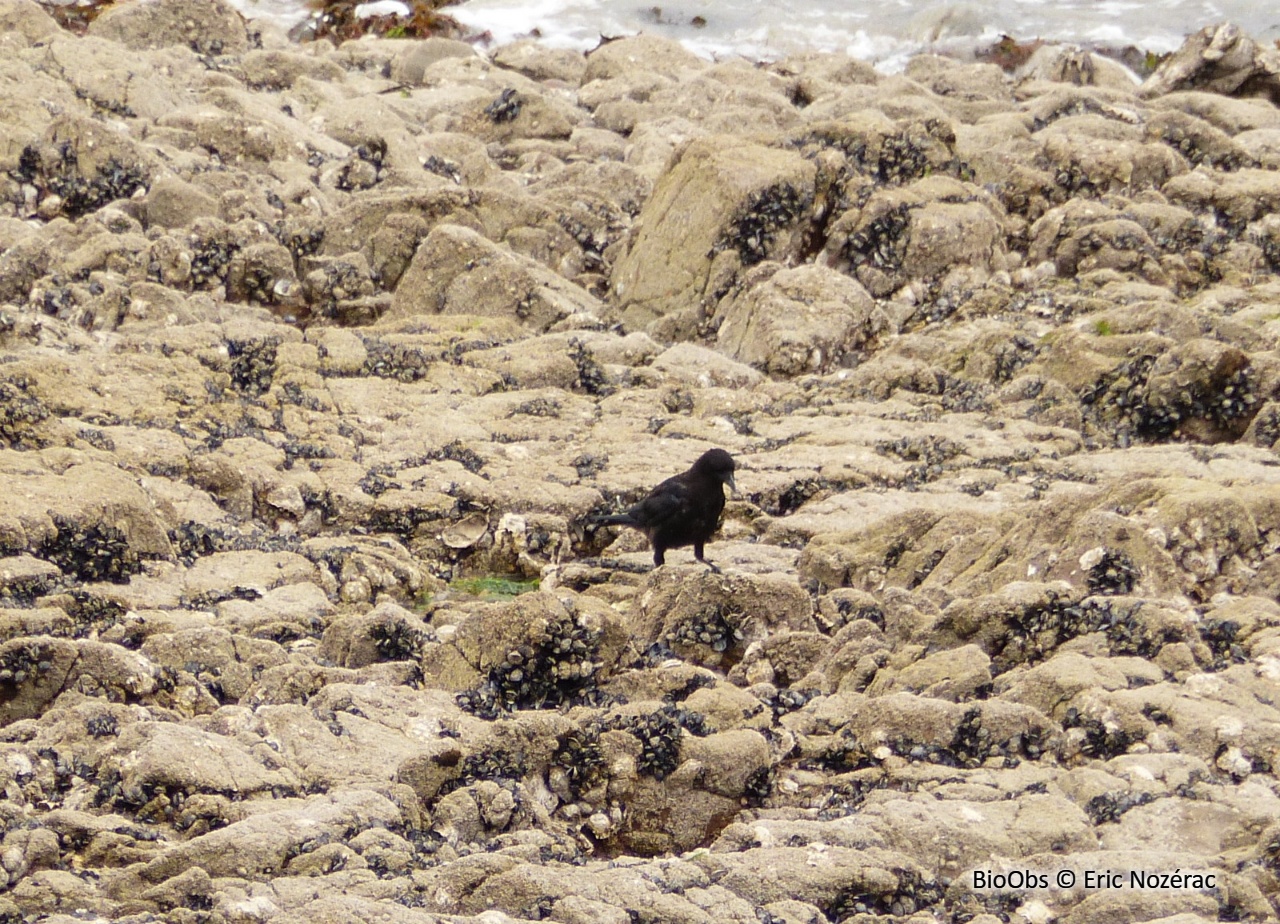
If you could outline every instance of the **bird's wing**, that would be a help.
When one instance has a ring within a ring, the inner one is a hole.
[[[679,517],[689,510],[691,495],[689,486],[674,478],[659,484],[646,498],[630,509],[628,513],[635,522],[644,528],[660,526],[674,517]]]

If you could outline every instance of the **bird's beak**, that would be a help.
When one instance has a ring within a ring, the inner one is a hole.
[[[726,482],[730,488],[732,493],[736,494],[737,490],[735,481],[733,473],[729,473],[726,477]]]

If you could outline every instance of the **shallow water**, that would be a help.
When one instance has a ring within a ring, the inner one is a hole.
[[[496,45],[535,34],[551,45],[588,50],[599,43],[601,36],[619,36],[645,31],[677,39],[695,51],[709,57],[743,55],[753,58],[774,58],[806,50],[839,51],[895,69],[910,54],[930,47],[962,52],[1004,34],[1023,40],[1037,38],[1112,46],[1131,46],[1158,53],[1177,49],[1187,34],[1215,21],[1232,20],[1260,41],[1280,38],[1280,8],[1250,0],[1170,0],[1157,4],[1134,0],[1005,0],[995,3],[933,3],[914,0],[851,3],[838,0],[793,0],[786,4],[769,4],[751,0],[554,0],[470,0],[448,12],[477,33],[488,33]],[[288,26],[308,15],[303,0],[232,0],[249,16],[264,16]]]

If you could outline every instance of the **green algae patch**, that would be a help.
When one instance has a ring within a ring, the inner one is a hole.
[[[523,581],[493,576],[455,579],[448,587],[455,592],[480,597],[484,599],[503,600],[510,599],[525,593],[538,590],[539,582],[537,578]]]

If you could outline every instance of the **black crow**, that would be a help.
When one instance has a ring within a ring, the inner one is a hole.
[[[704,557],[704,546],[717,529],[725,501],[722,485],[727,484],[732,490],[736,490],[734,479],[735,461],[724,449],[712,449],[703,454],[688,471],[663,481],[642,500],[621,514],[593,518],[593,522],[604,525],[623,525],[640,529],[649,540],[653,549],[655,566],[663,566],[665,550],[693,544],[695,558],[717,573],[721,570]]]

